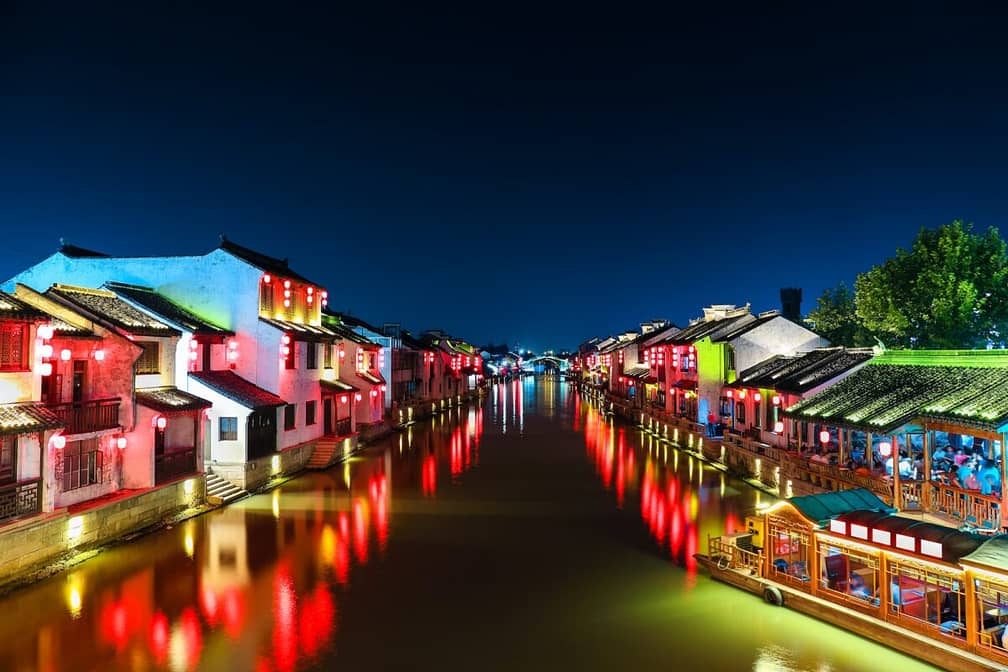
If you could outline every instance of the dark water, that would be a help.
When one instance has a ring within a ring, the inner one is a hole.
[[[251,670],[262,672],[305,670],[359,670],[668,669],[841,671],[895,669],[907,672],[929,668],[884,648],[713,581],[697,570],[691,553],[705,548],[707,536],[736,528],[762,495],[650,436],[607,422],[556,379],[499,385],[482,404],[420,424],[332,470],[300,477],[271,492],[106,552],[66,573],[14,594],[0,602],[0,670],[53,672],[89,670]]]

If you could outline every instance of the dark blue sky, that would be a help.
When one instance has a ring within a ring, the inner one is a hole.
[[[278,4],[138,9],[139,4],[0,4],[0,224],[8,251],[0,257],[3,279],[56,250],[59,239],[114,254],[193,253],[213,248],[219,234],[276,256],[288,256],[298,272],[329,284],[331,305],[375,322],[398,321],[415,331],[438,326],[471,340],[562,348],[660,316],[683,324],[707,303],[752,303],[755,311],[777,307],[780,286],[802,286],[807,311],[824,288],[853,277],[912,241],[917,230],[961,218],[986,228],[1006,219],[1006,21],[996,10],[953,15],[933,4],[814,7],[812,3],[716,12],[643,11],[616,4],[560,8],[472,2],[464,11],[430,9],[425,3],[363,3],[351,10]]]

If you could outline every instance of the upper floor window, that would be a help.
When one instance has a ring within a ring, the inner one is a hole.
[[[726,348],[727,356],[727,367],[730,371],[735,369],[735,353],[733,348],[729,346]]]
[[[284,407],[284,430],[291,430],[295,428],[296,422],[296,405],[292,404],[289,404]]]
[[[314,400],[310,400],[306,402],[306,425],[314,425],[316,421],[317,402]]]
[[[160,373],[160,352],[159,343],[155,341],[137,341],[136,344],[143,348],[143,352],[136,364],[136,374],[155,374]]]
[[[24,371],[28,369],[28,340],[29,328],[27,323],[5,322],[0,325],[0,370],[9,371]]]
[[[274,312],[274,289],[272,279],[267,280],[268,276],[264,276],[260,283],[259,308],[261,314],[265,314],[272,316]]]
[[[317,356],[318,344],[311,342],[306,343],[307,348],[306,367],[308,369],[314,369],[318,368],[317,361]]]
[[[332,344],[328,343],[322,343],[323,351],[323,364],[324,368],[329,369],[333,368],[333,348]]]

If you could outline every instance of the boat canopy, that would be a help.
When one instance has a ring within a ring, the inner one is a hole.
[[[961,560],[965,563],[1003,572],[1008,572],[1008,535],[1000,535],[990,538],[978,548],[968,555],[963,556]]]
[[[963,532],[950,527],[876,511],[853,511],[837,516],[829,522],[829,529],[831,533],[851,539],[902,552],[953,564],[975,552],[990,538],[974,533]],[[1004,557],[1008,568],[1008,550]]]
[[[895,509],[887,505],[868,489],[861,488],[794,497],[787,500],[801,515],[820,526],[826,526],[829,520],[839,515],[855,511],[870,511],[886,513],[894,513]]]

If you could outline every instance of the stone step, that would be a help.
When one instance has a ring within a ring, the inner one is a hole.
[[[207,473],[207,498],[210,503],[217,505],[227,504],[249,495],[249,493],[216,474],[211,473]]]

